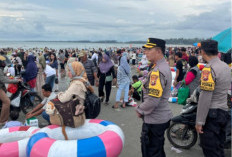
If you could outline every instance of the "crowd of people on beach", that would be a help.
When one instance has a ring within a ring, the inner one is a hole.
[[[46,84],[52,88],[44,88],[49,91],[55,93],[59,92],[58,86],[59,78],[64,78],[67,74],[68,64],[74,61],[78,61],[84,66],[87,79],[91,86],[95,86],[98,87],[98,95],[102,101],[108,106],[111,93],[111,88],[117,86],[118,88],[115,100],[115,104],[111,107],[118,110],[120,102],[123,109],[128,105],[135,106],[136,102],[133,100],[140,101],[142,98],[142,78],[146,75],[149,68],[149,61],[146,60],[146,56],[141,48],[131,47],[122,48],[120,49],[115,47],[103,49],[99,48],[98,50],[92,49],[63,49],[57,50],[45,47],[44,49],[36,48],[25,50],[20,48],[16,49],[10,48],[4,48],[0,50],[1,55],[7,56],[10,60],[4,70],[4,74],[9,73],[13,77],[21,75],[23,76],[23,80],[29,85],[31,90],[37,92],[43,98],[44,96],[42,87]],[[173,84],[174,87],[180,82],[184,83],[190,87],[190,96],[199,84],[200,71],[197,67],[197,63],[204,63],[197,47],[168,47],[165,51],[165,57],[170,67],[176,67],[176,75]],[[229,55],[230,53],[223,54],[222,52],[217,55],[229,65],[231,61]],[[139,71],[138,75],[132,75],[131,67],[135,68],[139,65],[143,65],[137,69]],[[124,89],[124,96],[121,98],[121,94]],[[32,115],[26,117],[29,118],[36,115]],[[0,120],[1,124],[3,122],[1,118]]]
[[[22,49],[5,48],[0,50],[1,56],[5,57],[5,61],[1,61],[0,68],[0,79],[2,83],[0,91],[2,93],[6,92],[5,84],[12,83],[24,82],[29,86],[31,91],[36,91],[43,100],[43,101],[26,114],[26,120],[40,115],[50,124],[62,125],[60,118],[48,103],[58,97],[59,103],[67,103],[72,100],[78,100],[79,104],[75,106],[75,119],[75,127],[83,125],[85,119],[84,108],[85,95],[88,90],[94,93],[94,85],[98,90],[98,96],[102,102],[106,105],[112,104],[112,108],[117,111],[121,108],[125,108],[128,106],[138,106],[137,103],[143,102],[143,97],[144,79],[150,74],[149,70],[155,66],[147,59],[144,49],[133,47],[119,48],[93,49],[63,49],[57,50],[46,47],[42,49],[38,48],[34,48],[26,50]],[[181,85],[185,85],[189,87],[189,97],[200,84],[201,72],[197,64],[206,62],[201,56],[199,47],[169,47],[163,50],[165,61],[170,67],[176,67],[176,73],[172,85],[175,88]],[[10,99],[4,94],[0,96],[3,104],[0,117],[0,125],[6,127],[23,124],[8,122],[10,113]],[[59,81],[63,78],[69,78],[70,83],[66,91],[59,91]],[[218,57],[225,62],[231,67],[231,52],[227,53],[218,53]],[[112,88],[117,87],[117,92],[115,98],[115,102],[110,102],[111,92]],[[12,77],[22,76],[22,78],[18,79],[7,79],[4,75]],[[133,68],[137,69],[137,74],[131,69]],[[124,96],[121,95],[124,90]],[[16,120],[18,116],[17,117],[12,120]]]

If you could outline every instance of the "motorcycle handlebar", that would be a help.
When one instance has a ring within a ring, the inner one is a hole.
[[[31,88],[25,83],[20,81],[19,80],[18,85],[23,87],[24,88],[29,90]]]

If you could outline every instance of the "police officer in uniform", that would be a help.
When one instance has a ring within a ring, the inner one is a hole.
[[[164,57],[165,49],[165,41],[160,39],[153,38],[149,38],[147,42],[143,47],[147,58],[151,63],[150,69],[146,79],[143,84],[143,102],[136,108],[136,112],[138,117],[143,119],[142,133],[141,138],[141,143],[142,153],[143,157],[165,157],[164,147],[163,149],[165,139],[164,136],[165,130],[169,127],[170,123],[170,119],[172,118],[172,113],[169,107],[168,103],[168,99],[170,95],[172,78],[170,68],[166,61]]]
[[[217,41],[211,40],[206,40],[201,42],[201,54],[203,59],[208,63],[202,71],[200,88],[201,86],[201,91],[199,99],[198,106],[196,122],[196,129],[200,136],[200,144],[202,148],[205,157],[224,157],[224,144],[226,133],[225,133],[228,120],[227,92],[231,85],[230,69],[228,65],[220,60],[217,56],[218,52],[218,45]]]

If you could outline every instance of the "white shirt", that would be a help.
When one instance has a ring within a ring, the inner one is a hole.
[[[22,61],[20,57],[16,57],[16,59],[19,65],[22,65]]]
[[[96,60],[98,63],[98,54],[96,53],[94,53],[91,58],[91,60],[97,59]]]
[[[42,104],[44,105],[42,109],[46,109],[46,107],[47,103],[53,99],[55,99],[57,95],[53,92],[52,92],[49,97],[45,97],[41,103]]]
[[[134,52],[132,55],[132,59],[136,59],[136,54]]]
[[[46,77],[48,77],[56,74],[56,70],[49,65],[47,64],[45,69],[44,72],[46,75]]]
[[[15,76],[15,71],[14,67],[9,67],[7,71],[7,72],[11,74],[11,76]]]
[[[141,68],[145,68],[148,64],[148,61],[145,54],[142,56],[141,63],[143,64],[139,67]]]

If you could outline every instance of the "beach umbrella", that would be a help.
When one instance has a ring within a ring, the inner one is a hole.
[[[217,41],[218,43],[218,51],[225,53],[226,53],[232,48],[231,43],[231,33],[232,29],[231,27],[221,32],[212,38],[212,39]]]

